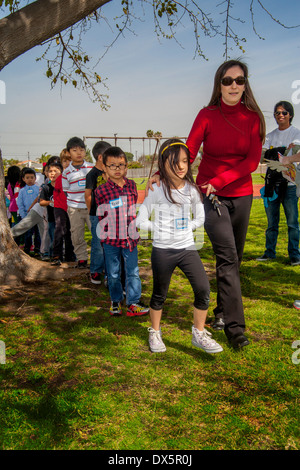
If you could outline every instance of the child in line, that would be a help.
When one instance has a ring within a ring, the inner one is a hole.
[[[47,212],[46,208],[39,205],[43,210],[44,211],[43,216],[43,235],[41,235],[41,260],[47,262],[51,261],[50,260],[50,246],[51,242],[49,234],[48,225]],[[43,163],[42,177],[41,181],[40,190],[40,192],[43,186],[43,185],[48,183],[49,182],[48,173],[48,161]],[[38,205],[39,203],[39,197],[38,199]]]
[[[21,171],[19,167],[14,165],[9,167],[7,173],[7,178],[9,182],[7,189],[9,193],[10,197],[10,204],[8,209],[11,215],[11,228],[15,225],[21,220],[19,216],[19,212],[17,202],[18,195],[20,190],[20,179]]]
[[[39,193],[32,203],[27,212],[26,217],[22,219],[18,224],[12,227],[12,234],[16,241],[16,243],[20,236],[37,225],[39,231],[41,242],[40,249],[41,261],[50,261],[49,252],[50,242],[50,238],[48,230],[48,224],[47,211],[46,207],[42,207],[39,202],[40,197],[40,193],[44,185],[49,182],[48,173],[48,162],[54,162],[59,161],[59,157],[50,157],[48,161],[43,168],[43,177],[39,179],[39,184],[36,179],[36,183],[39,187]]]
[[[6,210],[7,218],[9,222],[10,225],[11,223],[11,214],[9,210],[10,202],[10,194],[8,190],[9,181],[7,175],[5,175],[5,200]]]
[[[87,250],[87,244],[85,240],[85,224],[91,231],[91,224],[87,207],[85,201],[85,185],[87,173],[93,168],[92,164],[85,161],[86,152],[84,142],[79,137],[73,137],[68,142],[66,147],[71,156],[71,162],[68,167],[64,170],[62,177],[62,183],[63,189],[67,196],[68,214],[70,221],[72,242],[77,260],[77,268],[87,268],[88,253]]]
[[[187,277],[193,289],[194,295],[194,301],[192,335],[192,344],[208,353],[216,353],[222,351],[222,347],[211,338],[211,334],[204,328],[209,304],[210,287],[208,279],[194,242],[193,231],[204,224],[204,210],[199,191],[193,180],[190,164],[190,157],[188,147],[181,141],[174,138],[166,141],[160,148],[158,162],[161,181],[160,186],[154,185],[154,191],[149,192],[140,209],[137,220],[137,225],[140,229],[150,230],[154,233],[151,259],[153,275],[153,291],[150,303],[150,312],[151,326],[149,330],[149,345],[152,352],[166,352],[166,347],[162,339],[160,326],[163,305],[166,299],[171,277],[175,268],[179,267]],[[149,220],[153,209],[155,217],[154,221]]]
[[[54,207],[53,192],[54,194],[55,183],[57,179],[62,173],[63,169],[61,164],[58,160],[54,160],[53,162],[48,164],[48,172],[49,182],[42,185],[39,202],[41,207],[47,207],[48,230],[50,241],[49,252],[49,256],[52,257],[53,251],[53,245],[55,228]]]
[[[67,211],[67,199],[62,187],[62,174],[59,174],[56,180],[53,194],[55,227],[53,246],[53,260],[51,265],[59,266],[63,260],[66,262],[70,262],[75,261],[75,256],[71,237],[69,217]],[[71,161],[71,157],[67,149],[63,149],[60,154],[60,162],[64,171],[69,165]]]
[[[91,243],[90,266],[90,279],[93,284],[101,284],[101,275],[105,270],[103,249],[96,232],[97,226],[99,222],[99,218],[96,214],[97,206],[95,201],[94,192],[97,186],[106,182],[103,163],[102,160],[102,156],[105,150],[109,148],[111,145],[104,141],[99,141],[93,147],[92,152],[96,162],[95,165],[87,175],[86,177],[85,200],[89,213],[91,225],[91,232],[92,236]]]
[[[121,279],[121,258],[124,258],[126,282],[125,281],[126,293],[127,316],[138,316],[147,314],[150,310],[140,302],[141,292],[141,281],[139,275],[137,246],[139,238],[135,225],[136,215],[136,206],[138,195],[135,182],[126,178],[127,158],[123,151],[118,147],[109,147],[103,154],[103,162],[108,179],[106,183],[99,186],[95,191],[95,199],[98,206],[97,213],[100,220],[97,230],[100,239],[103,244],[108,281],[108,285],[111,301],[110,314],[116,316],[122,315],[121,304],[123,297],[123,289]]]
[[[40,235],[40,239],[43,239],[45,227],[44,223],[48,221],[45,212],[45,208],[40,206],[39,202],[36,202],[32,207],[27,214],[25,218],[21,219],[17,224],[12,227],[11,232],[17,244],[17,241],[21,235],[25,233],[36,225],[37,225]],[[41,258],[43,261],[43,255],[41,251]]]
[[[23,220],[27,215],[30,210],[32,205],[39,193],[39,186],[35,184],[36,182],[36,176],[35,171],[31,168],[27,167],[22,169],[21,174],[21,188],[19,192],[18,198],[18,202],[19,214]],[[34,236],[34,253],[39,256],[40,250],[41,241],[38,227],[39,226],[35,225],[25,233],[24,238],[24,253],[30,254],[33,238]]]

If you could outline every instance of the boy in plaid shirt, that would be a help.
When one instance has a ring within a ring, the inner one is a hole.
[[[98,207],[97,212],[100,222],[97,228],[97,232],[103,246],[108,280],[108,284],[111,300],[110,314],[116,316],[121,315],[121,303],[123,299],[123,291],[121,279],[121,257],[123,256],[125,265],[127,316],[140,316],[148,313],[149,309],[140,302],[141,290],[141,281],[139,276],[137,247],[139,236],[135,225],[136,215],[136,206],[138,195],[135,182],[126,178],[127,164],[127,157],[119,147],[110,147],[103,154],[103,161],[108,179],[106,183],[99,186],[95,191],[95,200]]]

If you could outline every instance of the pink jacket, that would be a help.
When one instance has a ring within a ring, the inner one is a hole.
[[[9,210],[11,212],[18,212],[17,198],[19,193],[20,188],[19,183],[16,183],[14,190],[12,188],[10,183],[9,182],[7,189],[9,193],[10,197],[10,201]]]

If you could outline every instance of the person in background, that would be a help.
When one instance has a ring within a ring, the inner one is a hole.
[[[62,174],[59,174],[56,180],[53,194],[55,226],[53,246],[53,259],[51,265],[59,266],[63,261],[68,262],[76,261],[71,236],[69,217],[67,211],[67,199],[62,187]],[[71,161],[71,157],[67,149],[63,149],[60,154],[60,160],[63,170],[67,168]]]
[[[17,224],[21,219],[19,215],[18,210],[17,200],[20,189],[20,179],[21,171],[19,167],[15,165],[12,166],[7,169],[7,174],[8,184],[7,188],[10,198],[10,204],[8,209],[11,215],[11,227]]]
[[[56,181],[58,177],[62,174],[63,168],[60,162],[54,161],[48,164],[48,169],[49,183],[42,185],[40,194],[39,199],[40,206],[47,208],[48,230],[50,240],[49,255],[51,259],[53,252],[53,247],[55,227],[54,208],[54,204],[53,195]]]
[[[18,203],[19,213],[22,219],[26,217],[31,207],[39,193],[39,186],[35,184],[36,180],[35,171],[31,168],[25,167],[21,172],[21,176],[22,180],[21,187],[18,197]],[[38,227],[39,226],[35,225],[25,233],[24,238],[24,252],[30,255],[32,243],[34,238],[34,255],[40,255],[40,249],[41,241]]]
[[[102,160],[102,156],[105,150],[109,148],[111,145],[104,141],[99,141],[93,147],[92,152],[96,162],[94,167],[88,173],[86,176],[85,199],[86,204],[89,211],[89,215],[91,224],[91,232],[92,236],[91,243],[90,266],[90,279],[93,284],[101,284],[101,277],[105,270],[105,266],[103,249],[97,234],[97,226],[99,222],[99,218],[96,214],[97,207],[94,194],[95,189],[101,184],[106,182],[104,168]]]
[[[64,170],[62,177],[62,187],[67,196],[68,214],[70,221],[72,242],[77,260],[77,268],[87,268],[88,253],[87,250],[87,244],[85,240],[85,226],[87,226],[89,231],[91,230],[91,224],[87,207],[85,201],[85,192],[86,176],[93,167],[93,165],[85,161],[86,152],[84,142],[79,137],[72,137],[67,143],[66,147],[71,156],[71,162],[68,167]]]
[[[41,235],[41,260],[47,262],[51,261],[50,260],[50,244],[51,242],[48,229],[47,209],[44,207],[41,209],[44,211],[43,218],[43,222],[44,226],[43,231],[43,235]],[[43,179],[40,189],[40,191],[43,185],[48,183],[49,182],[48,173],[48,162],[44,162],[43,164],[43,168],[42,173]]]
[[[279,231],[280,209],[281,203],[284,209],[288,230],[288,251],[290,262],[292,266],[300,265],[299,236],[298,203],[297,189],[295,184],[287,181],[284,177],[281,177],[283,183],[279,186],[275,186],[265,205],[268,225],[266,231],[265,251],[262,256],[258,257],[256,261],[266,261],[276,259],[276,248]],[[279,101],[274,108],[274,117],[278,127],[271,132],[267,134],[264,146],[264,157],[267,158],[269,150],[283,152],[289,150],[287,157],[292,153],[292,148],[296,145],[300,145],[300,130],[293,126],[292,122],[294,115],[294,109],[291,103],[284,101]]]

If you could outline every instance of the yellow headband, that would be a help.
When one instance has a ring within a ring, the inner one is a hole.
[[[172,143],[165,147],[161,153],[162,156],[164,152],[164,151],[170,147],[172,146],[179,145],[186,147],[188,150],[188,146],[185,144],[181,142],[174,142],[176,143]]]

